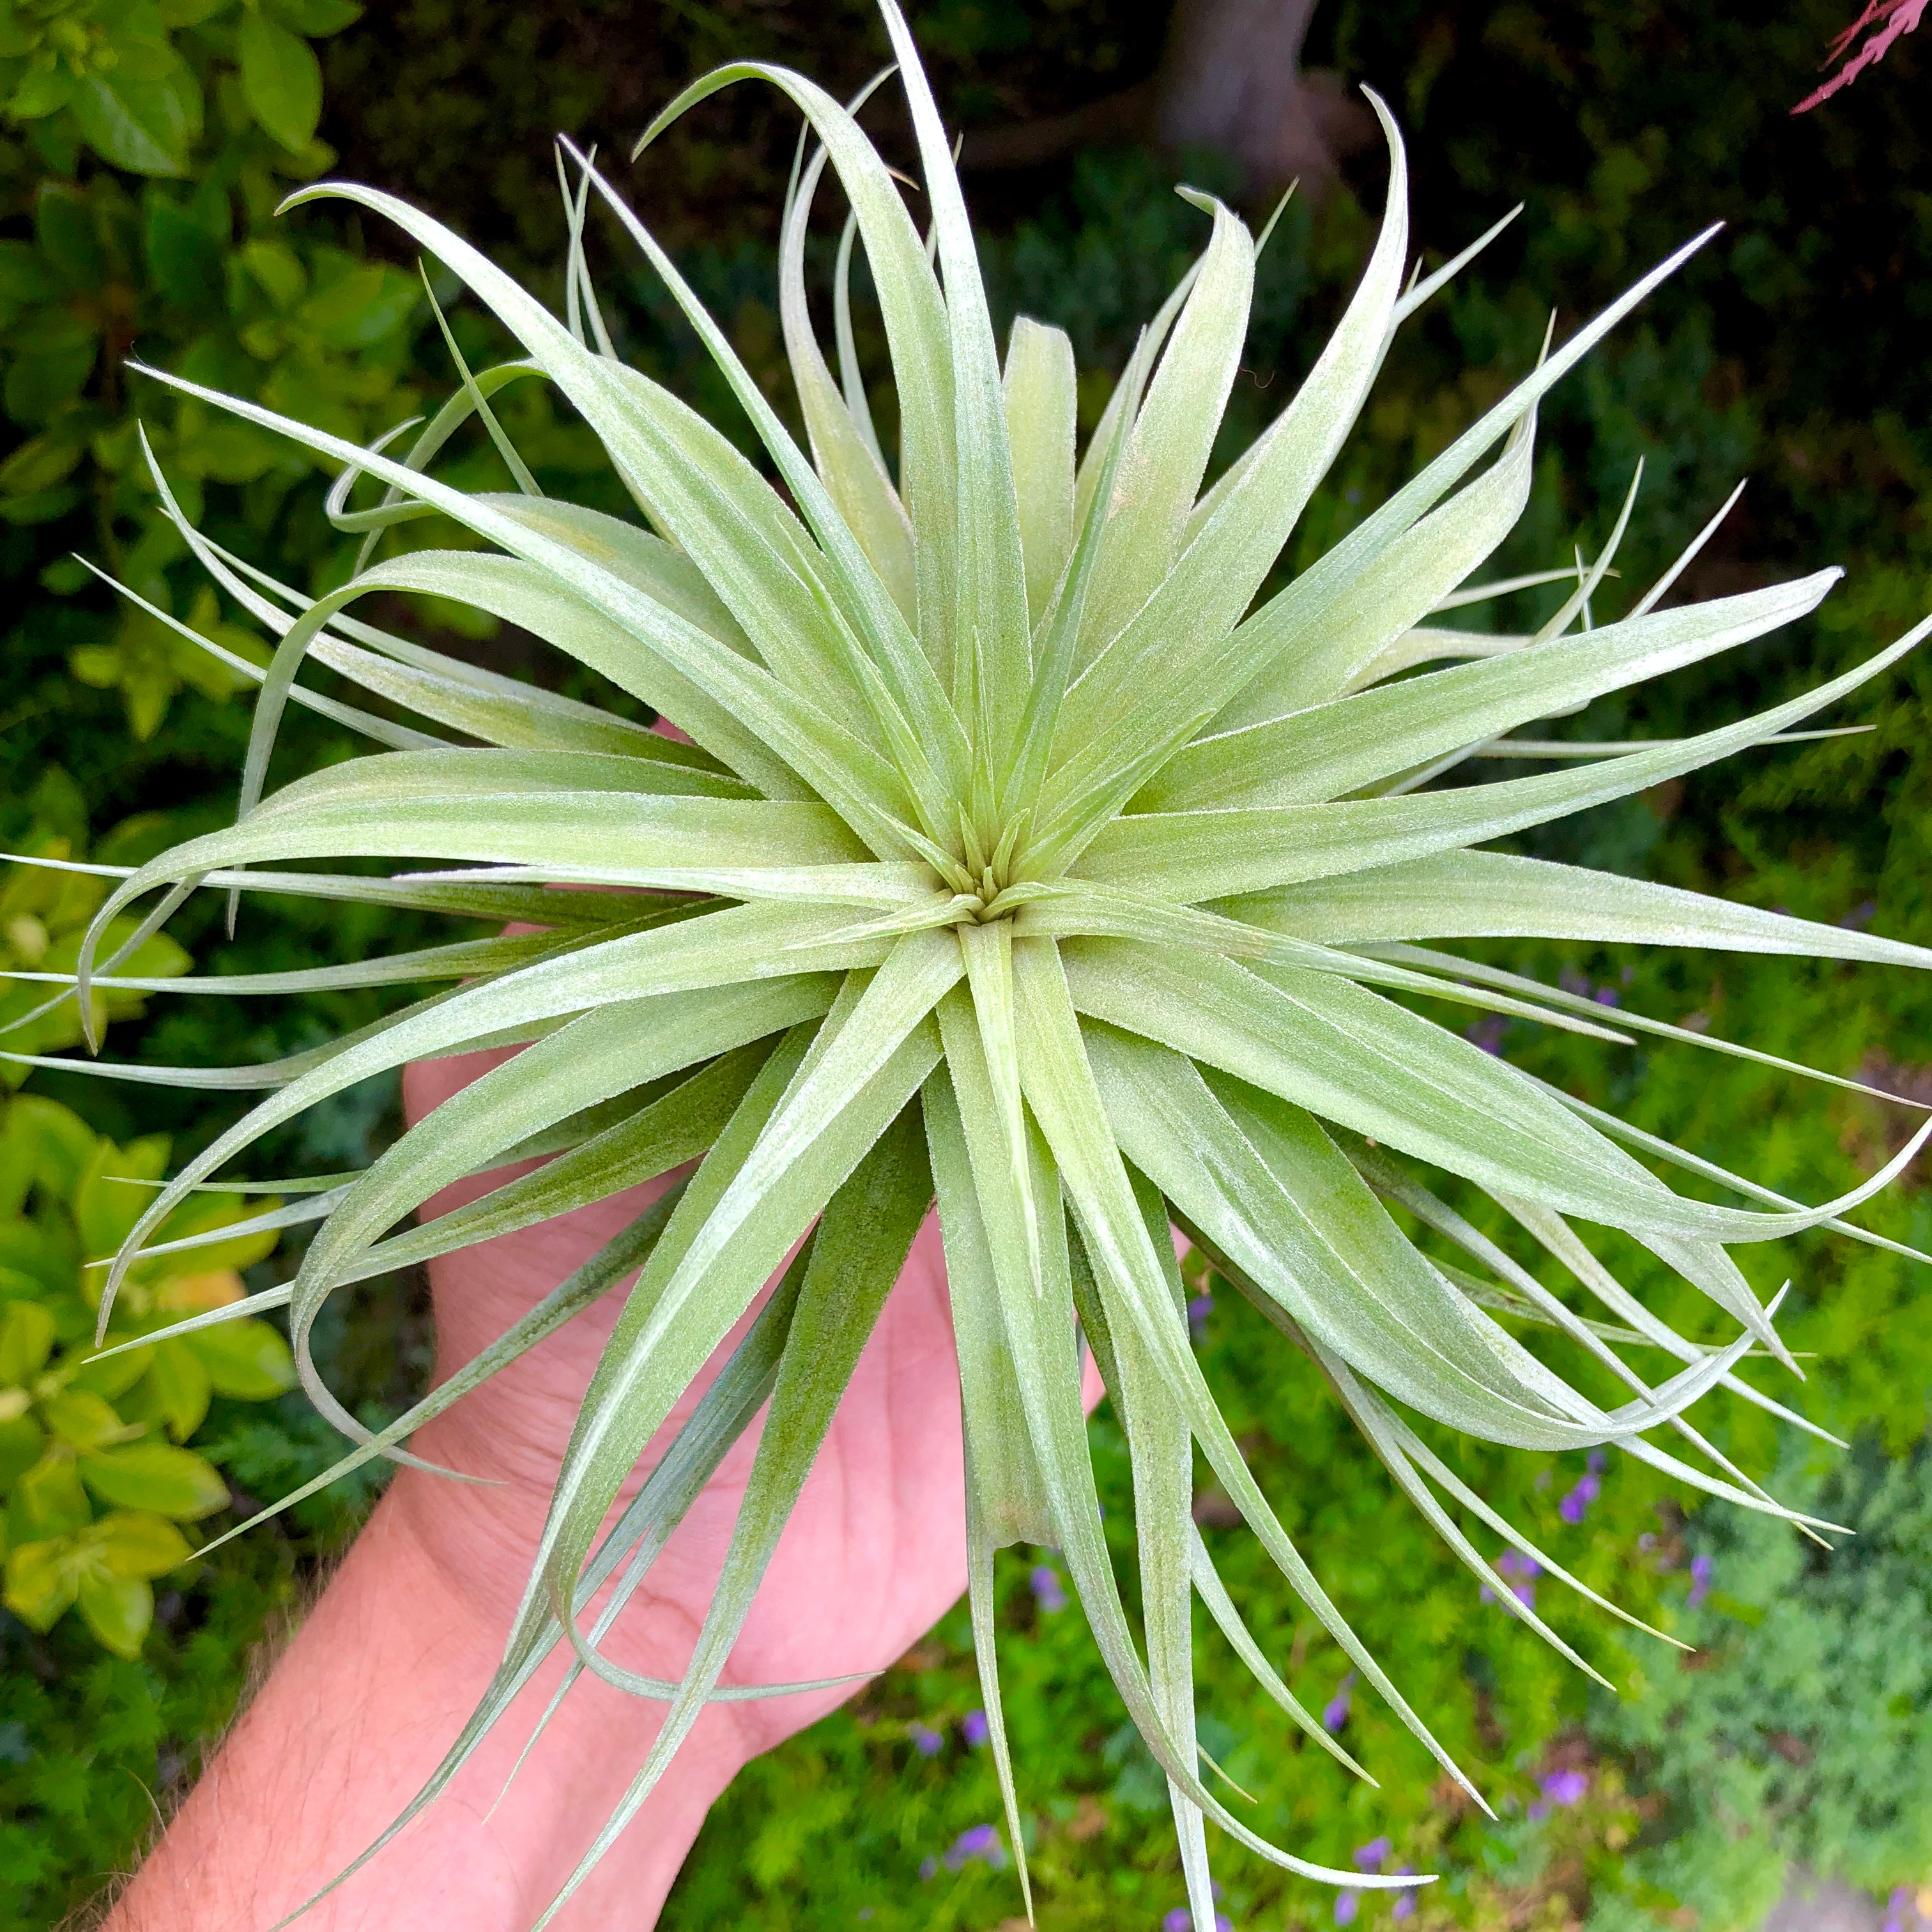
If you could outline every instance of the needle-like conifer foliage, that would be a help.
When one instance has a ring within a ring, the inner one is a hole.
[[[420,1056],[512,1044],[521,1049],[408,1131],[364,1172],[318,1178],[270,1220],[315,1222],[295,1280],[198,1322],[282,1304],[315,1402],[356,1443],[350,1460],[401,1457],[413,1430],[594,1299],[621,1290],[622,1311],[557,1473],[555,1499],[500,1674],[416,1806],[428,1802],[560,1645],[584,1671],[669,1702],[625,1804],[586,1849],[581,1876],[664,1774],[724,1672],[738,1630],[856,1358],[935,1197],[943,1228],[965,1414],[971,1603],[992,1744],[1019,1848],[1018,1801],[1000,1719],[991,1581],[994,1550],[1016,1541],[1063,1552],[1121,1698],[1168,1778],[1197,1924],[1212,1924],[1204,1822],[1317,1879],[1358,1886],[1420,1882],[1331,1871],[1263,1842],[1204,1781],[1194,1733],[1190,1599],[1196,1592],[1286,1720],[1346,1762],[1247,1632],[1190,1518],[1197,1451],[1309,1612],[1454,1773],[1253,1479],[1190,1346],[1171,1225],[1316,1364],[1394,1478],[1477,1578],[1493,1574],[1464,1525],[1566,1575],[1472,1492],[1413,1425],[1550,1452],[1613,1444],[1744,1508],[1783,1512],[1685,1418],[1720,1386],[1796,1420],[1732,1372],[1760,1351],[1790,1363],[1731,1250],[1835,1222],[1897,1170],[1843,1199],[1801,1207],[1622,1125],[1465,1036],[1472,1010],[1626,1040],[1634,1030],[1744,1052],[1442,951],[1470,937],[1543,936],[1931,964],[1932,953],[1864,934],[1492,850],[1510,835],[1776,740],[1897,661],[1927,628],[1791,701],[1671,741],[1583,744],[1516,734],[1804,617],[1833,573],[1666,608],[1673,569],[1618,621],[1593,627],[1614,539],[1534,635],[1486,635],[1430,622],[1514,585],[1468,586],[1522,510],[1539,401],[1684,252],[1546,355],[1517,386],[1330,552],[1263,598],[1285,545],[1355,421],[1396,329],[1457,266],[1410,278],[1404,152],[1377,102],[1390,157],[1387,206],[1359,287],[1299,391],[1254,445],[1204,488],[1241,352],[1258,245],[1241,219],[1205,196],[1206,247],[1148,328],[1077,461],[1076,373],[1067,338],[1024,318],[999,355],[950,142],[894,0],[882,0],[922,164],[929,236],[851,112],[797,75],[746,63],[694,85],[656,124],[734,83],[782,89],[817,145],[799,169],[781,241],[783,328],[809,448],[802,449],[638,217],[589,164],[566,184],[574,218],[566,315],[560,320],[460,238],[386,194],[352,185],[304,190],[397,224],[521,344],[522,358],[472,375],[427,427],[405,425],[371,450],[183,379],[149,373],[341,463],[331,514],[368,536],[357,574],[310,602],[223,551],[174,512],[183,536],[227,594],[280,640],[262,680],[239,814],[125,877],[101,908],[80,984],[145,986],[116,963],[192,892],[316,893],[514,924],[504,935],[306,973],[156,987],[227,997],[334,986],[440,987],[374,1026],[272,1065],[218,1072],[122,1070],[266,1097],[160,1190],[114,1265],[110,1298],[172,1208],[270,1130],[353,1084]],[[693,1175],[534,1306],[493,1348],[380,1434],[346,1412],[310,1354],[318,1313],[347,1283],[528,1226],[704,1156]],[[602,1654],[602,1636],[724,1449],[769,1402],[762,1444],[708,1618],[680,1682],[638,1678]],[[770,478],[702,418],[613,352],[583,259],[588,196],[606,200],[706,344],[763,444]],[[372,593],[454,598],[523,628],[635,695],[687,743],[389,634],[356,614]],[[502,430],[489,399],[506,384],[553,384],[602,440],[637,518],[546,496]],[[1082,1342],[1093,1350],[1131,1448],[1142,1602],[1137,1630],[1103,1538],[1084,1432]],[[1736,1329],[1721,1348],[1681,1337],[1630,1294],[1579,1227],[1621,1231],[1694,1285]],[[272,791],[264,784],[279,721],[292,700],[354,726],[380,748]],[[1431,1177],[1484,1192],[1601,1306],[1586,1318],[1432,1191]],[[805,237],[828,163],[850,212],[832,292],[838,373],[826,362],[807,304]],[[850,316],[852,261],[862,250],[890,346],[898,447],[876,434]],[[723,1372],[611,1532],[598,1534],[620,1486],[706,1360],[759,1309]],[[438,479],[446,440],[473,417],[501,451],[515,493],[467,491]],[[1520,1332],[1562,1338],[1623,1389],[1610,1409],[1552,1370]],[[548,1157],[471,1204],[407,1226],[447,1185],[534,1156]],[[481,547],[383,553],[383,532],[438,515]],[[379,714],[306,688],[312,659],[384,702]],[[1479,752],[1520,776],[1431,788]],[[406,861],[390,878],[294,862]],[[1658,1171],[1673,1163],[1714,1184],[1694,1197]]]

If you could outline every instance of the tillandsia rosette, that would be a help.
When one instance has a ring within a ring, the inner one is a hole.
[[[1430,620],[1524,580],[1467,586],[1522,511],[1540,398],[1707,237],[1697,238],[1558,346],[1478,422],[1277,593],[1261,596],[1354,421],[1395,331],[1466,260],[1408,276],[1402,142],[1378,102],[1390,157],[1386,211],[1359,287],[1293,400],[1243,456],[1202,488],[1242,349],[1258,246],[1229,208],[1193,197],[1212,226],[1198,260],[1146,329],[1077,461],[1076,368],[1067,337],[1030,320],[1001,362],[950,145],[894,0],[881,0],[923,166],[924,234],[848,106],[776,67],[740,63],[694,84],[645,135],[728,84],[757,80],[800,109],[816,147],[802,152],[782,220],[782,320],[810,453],[800,447],[649,230],[586,159],[570,151],[568,298],[560,320],[458,236],[386,194],[316,187],[394,222],[495,314],[521,358],[459,386],[440,414],[368,448],[160,371],[149,373],[345,466],[330,506],[343,529],[368,532],[356,573],[311,602],[220,549],[176,513],[183,538],[238,606],[280,640],[262,686],[233,828],[132,870],[104,902],[76,970],[88,988],[195,890],[320,894],[502,921],[515,929],[353,966],[174,986],[238,995],[344,984],[452,982],[377,1024],[287,1060],[225,1072],[121,1070],[207,1086],[270,1090],[157,1194],[123,1246],[107,1305],[165,1217],[269,1130],[306,1107],[418,1055],[520,1048],[406,1132],[364,1172],[277,1183],[317,1226],[284,1302],[298,1368],[314,1401],[358,1445],[340,1468],[390,1455],[412,1431],[594,1298],[634,1278],[556,1479],[535,1574],[494,1682],[406,1816],[446,1784],[520,1688],[562,1644],[586,1670],[667,1702],[650,1756],[551,1913],[662,1778],[706,1700],[773,1689],[724,1677],[752,1597],[868,1332],[936,1196],[964,1412],[970,1602],[996,1768],[1023,1892],[1028,1882],[992,1645],[994,1551],[1052,1545],[1068,1570],[1128,1711],[1168,1780],[1196,1924],[1214,1923],[1204,1824],[1290,1870],[1350,1888],[1408,1887],[1426,1876],[1332,1870],[1267,1844],[1200,1774],[1192,1684],[1194,1592],[1287,1718],[1317,1745],[1353,1763],[1275,1673],[1190,1519],[1191,1456],[1198,1450],[1307,1610],[1454,1777],[1462,1777],[1328,1597],[1244,1462],[1191,1348],[1172,1226],[1319,1367],[1395,1480],[1478,1577],[1495,1574],[1462,1524],[1600,1601],[1463,1484],[1407,1418],[1546,1453],[1610,1444],[1707,1494],[1786,1514],[1685,1412],[1720,1387],[1798,1421],[1733,1372],[1749,1353],[1792,1364],[1735,1246],[1822,1225],[1874,1240],[1840,1217],[1888,1182],[1929,1130],[1866,1186],[1803,1207],[1624,1126],[1430,1016],[1523,1016],[1627,1044],[1637,1032],[1767,1057],[1440,950],[1439,941],[1526,934],[1927,965],[1932,951],[1486,848],[1508,836],[1778,740],[1898,661],[1932,624],[1804,696],[1676,741],[1557,744],[1512,734],[1802,618],[1837,573],[1664,608],[1688,556],[1616,622],[1592,626],[1614,538],[1534,634],[1485,636]],[[369,1432],[329,1394],[309,1355],[317,1312],[338,1288],[550,1216],[703,1157],[494,1346],[380,1432]],[[675,1683],[638,1678],[599,1646],[650,1560],[748,1421],[770,1414],[707,1621]],[[776,479],[614,350],[585,264],[584,212],[593,192],[608,205],[700,337],[746,412]],[[488,674],[374,627],[354,607],[379,592],[454,598],[514,623],[632,694],[683,740]],[[641,520],[541,494],[490,398],[507,383],[552,382],[596,431]],[[1130,1449],[1142,1612],[1137,1632],[1103,1540],[1080,1402],[1083,1343],[1096,1358]],[[1723,1346],[1674,1333],[1586,1244],[1576,1224],[1621,1232],[1695,1286],[1737,1329]],[[264,787],[286,705],[326,709],[383,747],[270,792]],[[833,290],[838,374],[815,337],[806,296],[805,235],[825,168],[850,208]],[[1428,1178],[1444,1173],[1490,1197],[1600,1310],[1588,1318],[1458,1213]],[[899,438],[889,463],[857,366],[851,267],[862,248],[890,349]],[[728,1366],[601,1541],[599,1526],[646,1445],[734,1328],[756,1311]],[[464,490],[439,478],[448,436],[474,416],[519,488]],[[1618,1378],[1628,1399],[1606,1409],[1517,1338],[1537,1324]],[[438,1190],[466,1175],[548,1158],[458,1210],[389,1233]],[[440,514],[480,546],[385,557],[382,533]],[[311,658],[387,702],[380,716],[304,688]],[[1427,782],[1478,752],[1532,768],[1496,782]],[[434,869],[273,870],[299,861],[431,861]],[[1722,1203],[1673,1190],[1656,1170],[1674,1163],[1736,1198]],[[1457,1262],[1430,1259],[1404,1232],[1397,1209]],[[1528,1601],[1503,1602],[1580,1665]],[[148,904],[118,948],[107,923]]]

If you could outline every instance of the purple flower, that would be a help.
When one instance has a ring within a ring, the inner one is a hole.
[[[1687,1600],[1689,1607],[1696,1608],[1701,1606],[1708,1594],[1714,1573],[1713,1560],[1708,1554],[1700,1553],[1693,1557],[1690,1568],[1692,1586]]]
[[[1600,1493],[1601,1479],[1594,1472],[1585,1474],[1559,1503],[1559,1513],[1568,1523],[1576,1524],[1582,1522],[1590,1506]]]
[[[919,1875],[922,1882],[929,1882],[936,1874],[939,1862],[936,1857],[928,1856],[922,1861],[919,1868]]]
[[[1214,1305],[1212,1294],[1204,1292],[1190,1300],[1186,1305],[1186,1315],[1192,1339],[1197,1344],[1204,1339],[1207,1322]]]
[[[945,1854],[944,1862],[948,1869],[958,1873],[969,1860],[977,1858],[995,1868],[1004,1865],[1006,1854],[994,1826],[982,1823],[963,1832]]]
[[[986,1744],[989,1735],[988,1721],[983,1709],[976,1709],[967,1714],[961,1725],[962,1736],[968,1747],[976,1749]]]
[[[1359,1909],[1360,1894],[1354,1888],[1341,1890],[1337,1894],[1334,1910],[1334,1922],[1340,1926],[1347,1927],[1354,1922]]]
[[[1031,1570],[1029,1580],[1038,1608],[1045,1614],[1054,1614],[1066,1608],[1069,1600],[1058,1571],[1050,1564],[1040,1564]]]
[[[1593,996],[1596,1003],[1612,1007],[1617,1006],[1620,1003],[1620,996],[1617,990],[1606,985],[1598,988]]]
[[[1870,922],[1877,911],[1876,901],[1868,900],[1862,902],[1845,916],[1839,922],[1842,927],[1858,931]]]
[[[915,1750],[922,1756],[931,1757],[937,1755],[944,1747],[944,1739],[942,1732],[922,1724],[915,1721],[909,1726],[908,1735]]]
[[[1391,1918],[1398,1921],[1405,1920],[1412,1916],[1416,1910],[1416,1900],[1413,1892],[1405,1891],[1398,1896],[1391,1908]]]
[[[1500,1057],[1506,1023],[1501,1016],[1490,1016],[1473,1023],[1465,1030],[1465,1036],[1486,1052]]]
[[[1600,1474],[1606,1467],[1606,1452],[1600,1449],[1590,1450],[1586,1460],[1587,1470],[1592,1474]]]
[[[1506,1550],[1496,1557],[1494,1566],[1500,1574],[1511,1582],[1510,1593],[1524,1607],[1533,1607],[1535,1597],[1534,1578],[1541,1574],[1541,1566],[1532,1558],[1513,1550]],[[1484,1601],[1496,1600],[1495,1593],[1486,1585],[1481,1592]]]
[[[1352,1855],[1352,1861],[1358,1869],[1366,1872],[1378,1870],[1392,1851],[1392,1841],[1385,1835],[1381,1835],[1356,1848]]]
[[[1352,1700],[1352,1689],[1355,1674],[1352,1671],[1343,1679],[1322,1711],[1322,1720],[1324,1728],[1331,1733],[1338,1732],[1348,1720]]]
[[[1162,1921],[1162,1932],[1192,1932],[1192,1918],[1190,1912],[1185,1907],[1175,1907],[1166,1913]]]
[[[1588,1785],[1588,1773],[1579,1769],[1564,1769],[1552,1773],[1543,1779],[1540,1787],[1544,1798],[1549,1804],[1566,1808],[1580,1801],[1586,1793]]]

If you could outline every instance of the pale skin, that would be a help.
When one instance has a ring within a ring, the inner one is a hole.
[[[496,1480],[488,1486],[400,1470],[322,1598],[106,1922],[107,1932],[267,1932],[358,1856],[418,1791],[478,1700],[500,1658],[580,1395],[622,1300],[614,1293],[419,1432],[411,1446],[428,1460]],[[940,1240],[928,1218],[861,1359],[731,1658],[728,1683],[789,1682],[879,1671],[906,1652],[965,1588],[960,1402]],[[314,1932],[374,1932],[405,1924],[523,1932],[550,1901],[625,1790],[658,1732],[663,1708],[588,1677],[579,1683],[506,1796],[505,1780],[563,1668],[555,1658],[428,1813],[300,1922]],[[856,1682],[837,1690],[708,1707],[662,1784],[556,1922],[560,1932],[648,1932],[712,1803],[742,1766],[857,1693]],[[642,1209],[659,1183],[430,1264],[440,1380],[463,1364]],[[754,1446],[749,1436],[732,1450],[614,1630],[606,1647],[620,1664],[662,1678],[679,1677],[709,1602]],[[414,1122],[502,1056],[482,1054],[411,1066],[404,1079],[405,1113]],[[424,1210],[440,1212],[482,1192],[501,1175],[452,1187]],[[646,1468],[703,1390],[694,1388],[643,1461]]]

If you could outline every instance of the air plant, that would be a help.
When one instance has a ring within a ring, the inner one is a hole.
[[[1190,194],[1211,225],[1204,251],[1142,335],[1077,463],[1076,368],[1068,338],[1026,318],[1001,364],[949,140],[895,0],[881,0],[923,166],[927,236],[853,113],[806,79],[741,62],[697,82],[643,138],[728,84],[776,86],[801,110],[818,146],[795,174],[782,227],[782,322],[810,454],[801,448],[652,235],[586,157],[565,188],[573,237],[560,321],[480,254],[387,194],[352,184],[305,188],[392,220],[494,313],[522,346],[368,450],[159,370],[147,373],[344,465],[331,512],[368,533],[356,574],[311,602],[222,550],[182,515],[156,476],[182,538],[230,596],[280,640],[261,680],[239,813],[120,879],[75,975],[88,990],[194,890],[327,896],[520,924],[352,968],[168,984],[223,996],[325,986],[451,982],[361,1031],[275,1064],[218,1072],[123,1068],[140,1078],[270,1090],[158,1193],[114,1263],[104,1299],[168,1214],[277,1125],[352,1084],[426,1054],[521,1048],[406,1132],[365,1172],[274,1184],[317,1225],[286,1286],[195,1322],[284,1306],[304,1382],[356,1448],[332,1477],[409,1435],[592,1300],[634,1276],[557,1476],[534,1574],[484,1701],[410,1810],[429,1802],[540,1664],[567,1643],[585,1671],[668,1702],[668,1715],[617,1814],[586,1851],[574,1887],[638,1807],[710,1699],[846,1378],[936,1196],[958,1352],[967,1450],[970,1600],[988,1730],[1021,1882],[1028,1885],[994,1652],[994,1552],[1010,1544],[1053,1546],[1168,1782],[1197,1924],[1214,1923],[1204,1823],[1315,1879],[1348,1887],[1405,1887],[1422,1877],[1329,1869],[1265,1842],[1203,1780],[1195,1731],[1190,1610],[1197,1593],[1288,1720],[1354,1768],[1263,1655],[1189,1515],[1196,1448],[1290,1586],[1372,1688],[1460,1783],[1451,1762],[1339,1612],[1257,1486],[1191,1348],[1172,1226],[1318,1366],[1395,1480],[1479,1579],[1496,1570],[1461,1526],[1465,1512],[1528,1568],[1594,1593],[1473,1493],[1407,1412],[1486,1440],[1544,1452],[1615,1444],[1652,1468],[1742,1508],[1788,1515],[1687,1419],[1720,1388],[1808,1426],[1733,1372],[1748,1352],[1796,1370],[1731,1250],[1840,1218],[1890,1180],[1932,1128],[1865,1186],[1822,1207],[1800,1207],[1569,1096],[1433,1016],[1512,1016],[1628,1045],[1637,1033],[1766,1060],[1439,949],[1472,936],[1655,943],[1922,967],[1932,952],[1736,904],[1492,850],[1494,842],[1794,730],[1898,662],[1928,625],[1830,682],[1684,740],[1592,744],[1512,735],[1803,617],[1838,573],[1662,608],[1695,544],[1624,618],[1592,626],[1615,540],[1587,567],[1468,585],[1525,506],[1538,401],[1707,238],[1700,236],[1555,350],[1330,551],[1265,597],[1288,538],[1355,422],[1395,332],[1473,254],[1408,279],[1403,148],[1385,108],[1390,178],[1359,286],[1298,392],[1235,463],[1203,484],[1242,347],[1259,245],[1228,207]],[[667,1194],[452,1379],[386,1429],[367,1430],[328,1391],[310,1355],[318,1314],[339,1288],[530,1224],[704,1156]],[[713,1604],[676,1682],[637,1677],[599,1647],[724,1448],[769,1400],[769,1418]],[[716,428],[616,354],[585,266],[584,211],[593,190],[614,212],[701,337],[762,442],[775,483]],[[352,614],[376,592],[454,598],[525,628],[676,724],[681,740],[442,656]],[[601,438],[642,520],[613,517],[542,494],[490,405],[504,386],[553,383]],[[1082,1343],[1093,1352],[1130,1448],[1143,1612],[1137,1634],[1102,1538],[1079,1398]],[[1621,1231],[1696,1286],[1737,1330],[1722,1346],[1686,1339],[1618,1281],[1576,1225]],[[268,792],[269,753],[290,702],[352,724],[382,748]],[[814,334],[804,277],[808,215],[829,163],[851,213],[839,247],[835,376]],[[1586,1318],[1430,1186],[1439,1169],[1489,1197],[1575,1277],[1601,1313]],[[896,465],[876,434],[851,323],[850,271],[862,245],[890,347],[899,424]],[[598,1530],[626,1478],[697,1373],[745,1316],[755,1318],[616,1528]],[[1574,579],[1533,635],[1481,634],[1429,620],[1523,586]],[[450,436],[478,419],[515,476],[515,493],[464,490],[434,460]],[[1572,1386],[1517,1338],[1533,1327],[1574,1345],[1628,1393],[1610,1409]],[[471,1204],[390,1233],[441,1188],[470,1174],[549,1158]],[[377,557],[384,531],[440,514],[482,547]],[[380,716],[309,691],[297,677],[311,658],[386,701]],[[1536,768],[1450,789],[1427,782],[1475,755]],[[273,867],[315,860],[434,861],[392,877]],[[1529,1593],[1501,1603],[1586,1670]],[[1748,1204],[1675,1192],[1654,1169],[1681,1167]],[[159,894],[123,943],[101,944],[108,923]],[[1458,1259],[1434,1259],[1403,1232],[1398,1208]],[[1646,1380],[1622,1351],[1649,1351],[1670,1372]]]

